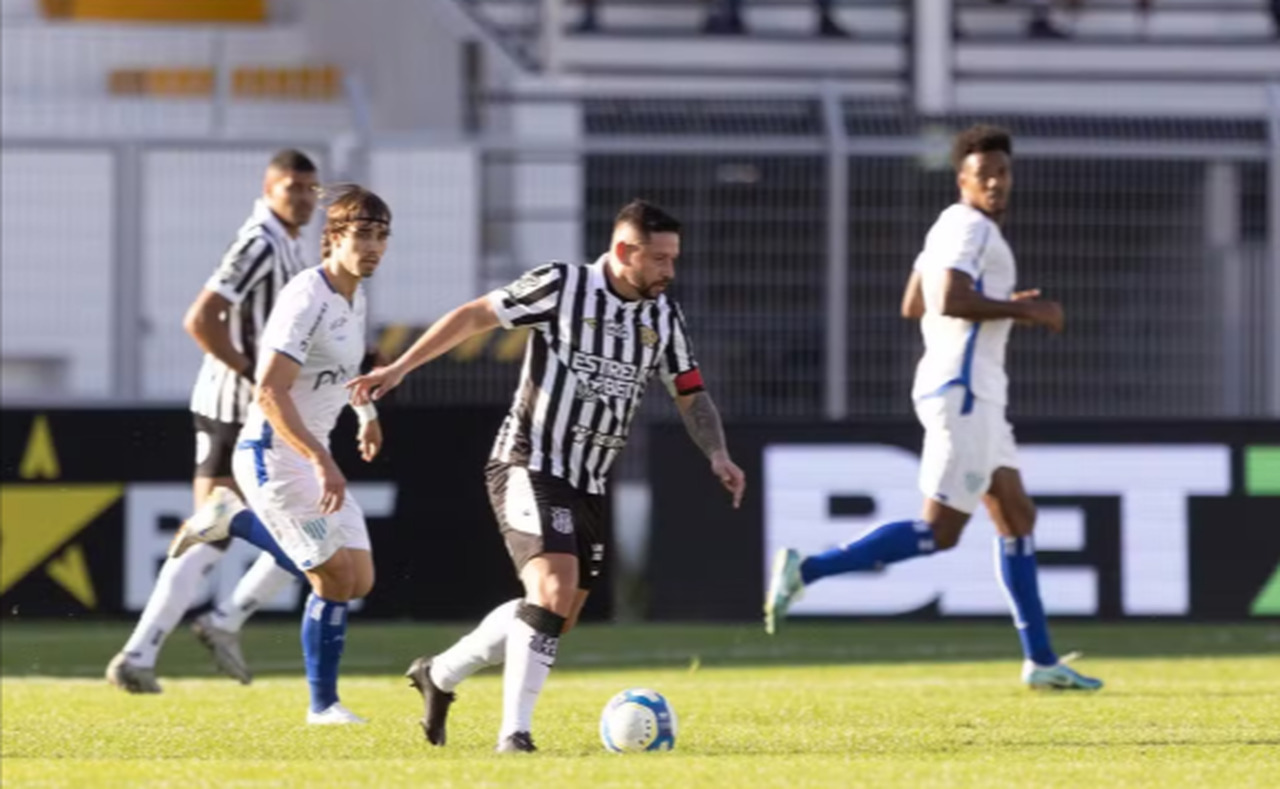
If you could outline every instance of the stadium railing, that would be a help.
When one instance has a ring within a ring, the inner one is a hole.
[[[276,146],[304,144],[322,160],[327,178],[356,177],[389,194],[402,220],[387,277],[373,286],[373,320],[391,351],[454,302],[508,280],[547,258],[587,259],[604,250],[613,210],[637,194],[665,203],[688,223],[678,291],[693,330],[697,351],[727,419],[740,420],[906,417],[911,373],[919,348],[916,329],[896,315],[901,288],[930,221],[954,196],[945,158],[947,135],[975,117],[922,118],[816,87],[810,95],[784,99],[663,100],[573,97],[527,101],[495,96],[483,106],[495,131],[472,140],[377,136],[308,141],[282,137],[220,143],[156,140],[80,143],[6,137],[3,148],[4,338],[7,401],[22,397],[22,380],[62,380],[63,399],[181,402],[198,362],[180,326],[180,316],[256,197],[262,163]],[[1273,121],[995,117],[1015,132],[1019,182],[1008,230],[1025,280],[1066,304],[1070,329],[1059,338],[1019,331],[1012,344],[1013,412],[1023,417],[1220,418],[1280,415],[1280,218],[1280,101]],[[494,339],[468,347],[405,386],[405,403],[502,402],[509,398],[519,360],[519,342]],[[645,409],[646,418],[671,417],[656,396]]]

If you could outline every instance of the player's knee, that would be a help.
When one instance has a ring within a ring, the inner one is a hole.
[[[344,579],[336,578],[331,576],[326,578],[312,577],[312,590],[316,596],[332,602],[349,602],[352,598],[352,585]]]
[[[351,595],[351,599],[357,599],[367,597],[371,592],[374,586],[374,579],[369,577],[354,584]]]
[[[576,589],[576,583],[563,575],[556,573],[550,573],[539,578],[532,595],[531,601],[562,616],[568,616],[572,610]]]
[[[325,599],[337,602],[346,602],[353,598],[358,584],[357,573],[344,553],[340,552],[324,563],[310,572],[310,577],[313,589],[317,595]]]

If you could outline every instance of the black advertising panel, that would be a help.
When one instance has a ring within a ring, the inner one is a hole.
[[[192,506],[190,483],[195,446],[190,414],[182,410],[6,410],[0,413],[0,608],[5,617],[117,615],[142,609],[173,533]],[[362,605],[361,616],[449,620],[472,620],[522,592],[491,513],[484,484],[484,467],[504,411],[488,408],[382,409],[385,437],[383,455],[368,465],[357,457],[354,415],[345,413],[333,435],[334,453],[367,517],[377,572],[376,588]],[[228,593],[258,551],[233,540],[233,548],[217,567],[205,596]],[[591,619],[610,612],[609,583],[597,585],[585,614]],[[263,608],[267,611],[297,611],[301,587],[295,586]]]
[[[1037,534],[1042,595],[1052,616],[1230,619],[1280,616],[1280,422],[1214,423],[1029,422],[1017,424],[1020,470],[1038,509]],[[769,556],[784,545],[808,554],[843,543],[879,522],[918,517],[921,498],[917,485],[920,428],[913,422],[865,424],[739,425],[727,429],[734,455],[748,475],[749,491],[740,512],[726,509],[720,490],[702,483],[706,463],[677,425],[655,427],[650,447],[650,479],[653,486],[653,526],[649,567],[653,618],[681,620],[722,619],[748,621],[760,618]],[[1006,617],[1007,607],[992,572],[993,525],[979,510],[955,550],[876,571],[828,578],[808,589],[792,614],[819,617]]]

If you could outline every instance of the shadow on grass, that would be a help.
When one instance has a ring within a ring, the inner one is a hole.
[[[826,622],[795,624],[772,638],[757,627],[743,625],[595,624],[582,626],[563,641],[558,669],[580,671],[701,665],[707,667],[922,663],[950,663],[1019,659],[1016,632],[1006,624],[983,622],[904,623]],[[1229,625],[1141,623],[1101,624],[1060,623],[1054,626],[1054,641],[1061,651],[1079,650],[1096,659],[1154,658],[1275,657],[1280,671],[1280,623]],[[31,622],[0,619],[0,671],[5,677],[32,676],[98,677],[129,635],[130,622]],[[342,667],[346,676],[399,674],[419,654],[440,652],[468,630],[466,626],[437,624],[364,622],[354,618]],[[244,635],[244,653],[258,676],[298,674],[302,669],[297,625],[285,619],[251,622]],[[171,635],[157,668],[160,676],[211,676],[214,672],[209,657],[184,628]]]

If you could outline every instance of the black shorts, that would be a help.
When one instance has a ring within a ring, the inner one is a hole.
[[[195,477],[202,478],[232,478],[232,460],[241,425],[237,423],[222,422],[199,414],[193,414],[196,434]]]
[[[579,589],[590,590],[603,569],[605,552],[605,497],[580,491],[559,477],[491,460],[485,470],[490,501],[505,543],[518,572],[533,557],[547,553],[565,553],[577,556],[579,563]]]

